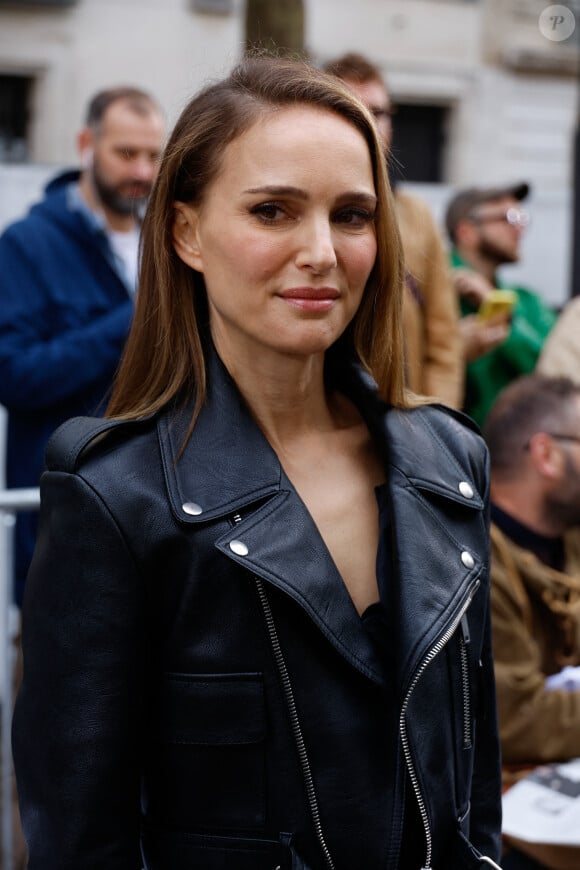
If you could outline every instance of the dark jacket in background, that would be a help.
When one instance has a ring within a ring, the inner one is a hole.
[[[500,821],[500,767],[489,631],[489,573],[486,448],[461,417],[434,406],[399,412],[380,404],[368,378],[352,371],[342,388],[359,405],[385,462],[388,515],[378,587],[387,617],[381,650],[373,644],[312,519],[218,359],[209,370],[209,395],[184,452],[180,453],[191,409],[168,411],[146,420],[116,425],[84,451],[75,420],[64,425],[48,450],[49,472],[43,475],[41,525],[24,604],[24,680],[16,705],[13,740],[23,826],[30,850],[29,870],[150,870],[227,868],[231,870],[326,869],[318,828],[338,870],[484,869],[478,851],[498,860]]]
[[[104,409],[104,400],[110,388],[132,317],[133,301],[118,270],[105,233],[79,209],[71,206],[71,186],[78,178],[78,172],[68,172],[54,179],[47,187],[44,199],[33,207],[25,218],[9,226],[0,238],[0,402],[8,411],[6,482],[10,488],[39,486],[46,442],[53,431],[69,417],[81,414],[99,415]],[[35,514],[21,514],[18,520],[16,556],[16,597],[19,602],[34,545],[37,519]]]

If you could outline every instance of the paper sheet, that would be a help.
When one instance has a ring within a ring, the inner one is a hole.
[[[537,768],[529,775],[509,789],[503,796],[503,823],[502,827],[504,834],[533,843],[555,844],[580,847],[580,758],[565,763],[545,765]]]

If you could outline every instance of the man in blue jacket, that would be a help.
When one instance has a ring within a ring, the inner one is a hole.
[[[38,486],[45,446],[52,431],[70,416],[102,413],[131,321],[136,280],[140,220],[155,177],[164,134],[163,114],[152,97],[137,88],[123,87],[99,92],[89,103],[85,125],[77,138],[82,170],[66,172],[49,182],[43,200],[32,207],[27,217],[9,226],[0,238],[0,402],[8,411],[6,481],[9,488]],[[17,523],[15,561],[15,599],[21,604],[24,581],[35,543],[36,515],[21,514]]]

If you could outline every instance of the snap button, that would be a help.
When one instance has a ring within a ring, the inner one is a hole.
[[[467,551],[463,551],[461,554],[461,560],[463,564],[466,568],[471,569],[474,567],[475,563],[473,556]]]
[[[230,549],[237,555],[242,556],[247,556],[249,551],[247,546],[242,541],[236,540],[232,540],[229,544]]]
[[[465,481],[461,481],[458,488],[460,492],[465,498],[469,499],[473,498],[474,494],[473,489],[469,483]]]
[[[192,502],[185,502],[182,506],[183,511],[188,515],[197,516],[203,513],[201,506],[196,503]]]

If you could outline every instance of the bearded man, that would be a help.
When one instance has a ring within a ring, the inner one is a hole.
[[[509,328],[502,342],[482,355],[467,361],[464,409],[479,425],[483,425],[490,408],[501,390],[514,379],[534,370],[544,342],[556,320],[556,313],[538,294],[529,288],[502,282],[498,275],[499,267],[519,262],[521,241],[530,218],[523,204],[529,193],[529,185],[524,182],[503,187],[483,188],[469,188],[458,191],[448,204],[445,221],[452,248],[450,255],[454,285],[459,297],[462,317],[473,316],[494,289],[510,289],[516,297]]]
[[[9,226],[0,238],[0,402],[8,411],[6,478],[8,488],[38,486],[46,443],[52,431],[70,416],[102,413],[131,321],[137,273],[140,222],[156,173],[164,136],[164,121],[161,109],[150,95],[134,87],[122,87],[98,92],[89,103],[85,125],[78,136],[81,170],[65,172],[48,183],[43,200],[32,207],[27,217]],[[15,600],[19,605],[36,535],[36,514],[21,514],[17,523],[15,557]]]
[[[580,756],[580,386],[563,377],[551,377],[536,373],[518,378],[501,392],[486,420],[484,435],[490,452],[491,480],[491,606],[494,658],[504,782],[507,786],[538,765],[566,761]],[[501,867],[511,870],[544,865],[529,864],[515,851],[505,856]],[[545,846],[546,866],[563,866],[560,861],[552,863],[553,853]]]

